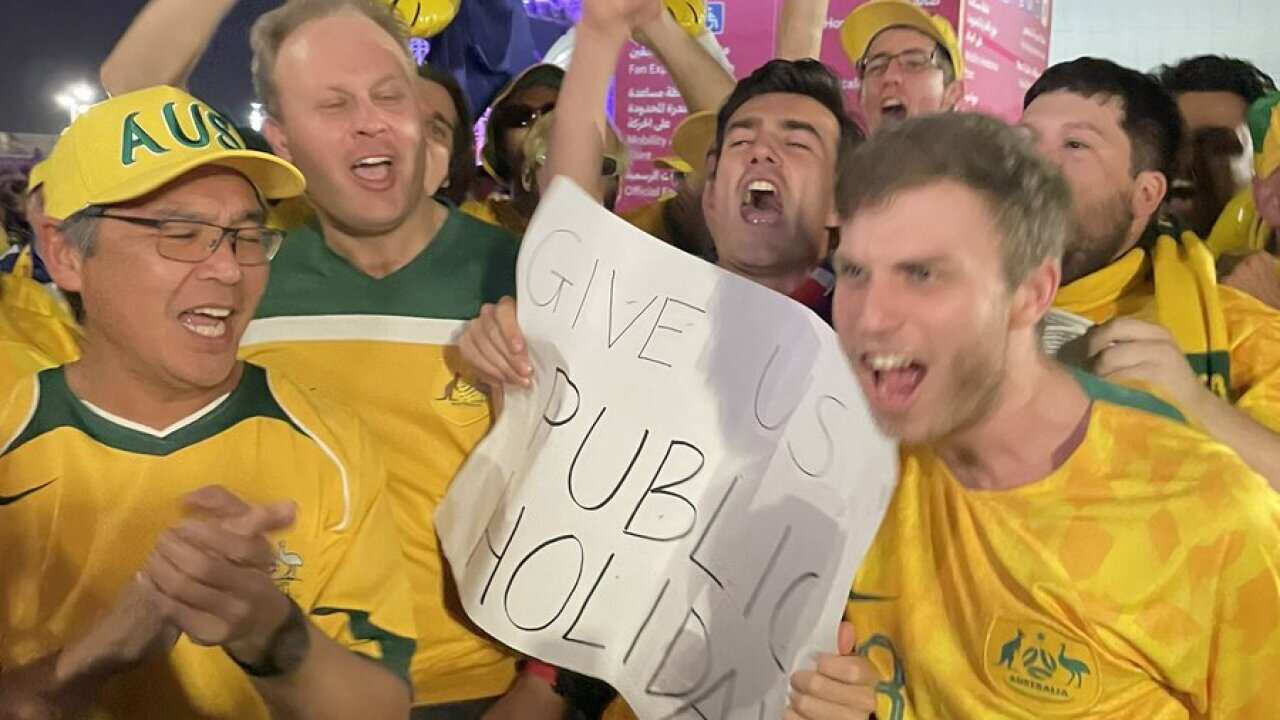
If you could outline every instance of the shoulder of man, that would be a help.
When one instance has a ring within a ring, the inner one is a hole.
[[[449,214],[446,226],[442,229],[462,235],[469,241],[476,242],[500,254],[514,256],[518,253],[519,239],[507,229],[476,215],[473,208],[455,206],[447,201],[441,200],[448,208]]]
[[[1,458],[32,420],[39,398],[39,371],[54,365],[25,344],[0,341],[0,456]]]

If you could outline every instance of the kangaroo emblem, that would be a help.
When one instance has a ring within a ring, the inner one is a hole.
[[[297,580],[297,571],[303,565],[303,561],[300,555],[287,550],[283,541],[278,542],[277,559],[277,567],[283,566],[282,574],[275,578],[278,582],[287,582]]]
[[[1012,670],[1015,659],[1020,648],[1024,636],[1023,631],[1019,628],[1016,633],[1016,637],[1003,645],[1001,649],[1001,656],[998,665],[1002,665]]]
[[[1069,657],[1065,655],[1065,644],[1061,644],[1058,660],[1059,666],[1065,669],[1070,674],[1067,683],[1069,686],[1073,681],[1078,689],[1082,686],[1083,676],[1090,674],[1090,670],[1087,664],[1081,661]]]
[[[479,389],[473,386],[463,379],[460,374],[455,373],[450,382],[444,387],[442,395],[436,400],[471,406],[483,405],[487,398]]]

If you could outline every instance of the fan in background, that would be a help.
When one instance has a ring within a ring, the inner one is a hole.
[[[454,19],[457,14],[461,0],[384,0],[405,23],[411,37],[422,38],[430,38],[442,32]]]

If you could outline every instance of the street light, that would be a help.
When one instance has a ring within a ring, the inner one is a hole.
[[[97,94],[93,87],[85,82],[78,82],[67,86],[64,90],[54,96],[54,101],[69,113],[70,122],[73,122],[91,106],[97,100]]]
[[[251,128],[256,132],[260,132],[266,120],[266,114],[264,110],[264,106],[260,103],[256,102],[250,102],[251,109],[249,115],[249,123]]]

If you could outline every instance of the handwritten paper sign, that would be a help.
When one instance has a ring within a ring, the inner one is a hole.
[[[814,651],[833,651],[837,627],[854,573],[876,532],[896,481],[896,450],[874,427],[833,332],[810,311],[783,296],[672,249],[609,214],[568,181],[559,179],[544,198],[524,241],[518,265],[518,315],[537,369],[533,388],[507,391],[501,418],[461,471],[436,516],[438,530],[466,612],[479,627],[522,653],[605,680],[617,687],[641,718],[782,718],[789,674],[810,664]]]

